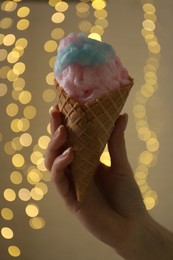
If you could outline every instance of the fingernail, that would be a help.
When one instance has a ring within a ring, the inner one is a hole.
[[[64,130],[64,125],[60,125],[56,130],[55,132],[55,136],[59,135],[62,131],[63,128]]]
[[[127,126],[128,120],[128,114],[126,112],[124,115],[123,113],[124,119],[124,125],[123,129],[125,132],[125,130]]]
[[[71,147],[70,147],[64,151],[61,155],[62,158],[66,157],[70,152],[71,151]]]

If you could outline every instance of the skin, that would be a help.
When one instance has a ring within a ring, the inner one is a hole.
[[[159,259],[169,260],[173,259],[173,234],[157,223],[152,219],[145,208],[141,194],[134,178],[133,172],[128,160],[125,144],[124,134],[127,124],[128,118],[127,114],[120,115],[116,123],[113,131],[108,142],[108,147],[111,160],[111,168],[100,163],[85,197],[81,204],[77,201],[75,191],[71,179],[71,173],[69,169],[69,164],[73,161],[75,154],[72,147],[67,148],[64,152],[64,148],[67,141],[68,135],[66,130],[62,123],[62,117],[56,105],[51,113],[51,127],[52,137],[47,149],[45,159],[45,165],[52,174],[52,178],[59,194],[62,198],[66,206],[94,236],[114,249],[125,259],[142,260],[161,260]]]

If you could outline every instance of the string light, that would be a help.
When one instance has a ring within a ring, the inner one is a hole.
[[[156,36],[155,31],[157,18],[156,13],[156,9],[153,2],[151,3],[146,0],[141,2],[143,7],[144,15],[144,20],[142,24],[143,28],[141,31],[141,33],[148,47],[148,51],[149,51],[145,66],[144,67],[144,78],[145,82],[141,87],[139,92],[136,94],[136,98],[133,110],[134,115],[136,123],[136,128],[138,135],[139,139],[145,143],[146,150],[140,153],[137,167],[135,171],[135,177],[140,189],[143,196],[144,202],[148,211],[154,208],[157,203],[158,198],[156,192],[151,189],[147,182],[148,169],[153,166],[157,163],[157,159],[159,147],[159,141],[155,132],[150,129],[147,117],[146,103],[154,94],[158,87],[157,78],[157,70],[159,66],[160,53],[161,49],[160,45]]]

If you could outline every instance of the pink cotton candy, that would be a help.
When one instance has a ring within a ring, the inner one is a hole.
[[[59,85],[64,89],[66,93],[74,99],[81,103],[84,103],[88,101],[92,101],[115,90],[116,89],[128,85],[130,82],[129,76],[127,71],[122,65],[118,57],[116,59],[108,63],[99,65],[92,66],[88,66],[84,67],[77,64],[73,64],[64,69],[61,75],[58,79]]]

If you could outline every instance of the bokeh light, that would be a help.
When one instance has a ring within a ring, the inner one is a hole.
[[[21,252],[19,248],[17,246],[11,245],[13,246],[9,246],[8,249],[9,254],[13,257],[17,257],[20,256]]]
[[[13,237],[13,233],[12,229],[11,229],[7,227],[3,227],[1,230],[1,235],[6,239],[12,239]]]
[[[1,210],[1,214],[2,218],[8,221],[12,220],[14,215],[12,210],[9,208],[4,208]]]

